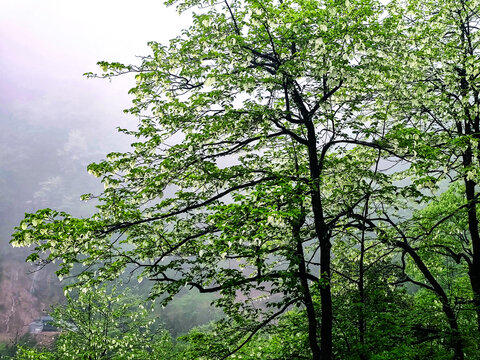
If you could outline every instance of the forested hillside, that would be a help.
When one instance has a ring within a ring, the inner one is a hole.
[[[68,302],[53,313],[59,327],[64,329],[53,348],[18,347],[18,359],[322,359],[480,359],[480,232],[478,221],[480,130],[479,0],[404,1],[344,0],[239,1],[169,0],[180,11],[193,10],[193,24],[168,43],[149,42],[150,52],[134,64],[100,61],[101,73],[86,73],[88,77],[110,79],[134,74],[133,103],[126,112],[138,118],[138,127],[118,130],[132,138],[131,150],[108,153],[105,159],[88,165],[88,172],[99,178],[105,189],[99,194],[84,194],[81,199],[96,204],[93,212],[83,217],[59,209],[45,208],[26,214],[16,229],[11,244],[16,247],[34,246],[27,260],[43,266],[56,261]],[[188,289],[208,298],[220,311],[208,325],[196,327],[178,338],[149,314],[150,307],[176,305]],[[149,292],[142,298],[130,293],[135,287]]]

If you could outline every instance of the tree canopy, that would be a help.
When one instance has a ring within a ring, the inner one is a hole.
[[[207,349],[207,358],[247,357],[250,343],[267,341],[287,329],[296,329],[310,350],[283,347],[284,358],[332,359],[337,358],[412,358],[420,353],[427,354],[426,341],[436,341],[443,354],[460,360],[476,351],[480,328],[467,337],[472,322],[457,311],[459,298],[472,305],[461,309],[480,320],[480,238],[476,210],[480,115],[478,92],[478,1],[393,1],[387,4],[366,0],[249,1],[169,1],[181,10],[195,8],[192,25],[168,44],[148,43],[152,52],[135,65],[99,61],[104,74],[87,76],[108,78],[133,73],[137,83],[131,90],[134,105],[126,111],[140,119],[137,129],[119,129],[135,138],[130,152],[108,154],[105,160],[87,166],[90,173],[100,178],[106,189],[101,195],[83,194],[83,200],[98,199],[97,212],[84,219],[48,208],[26,215],[13,237],[13,246],[36,246],[28,260],[46,263],[60,260],[57,276],[75,278],[71,287],[93,287],[127,273],[152,281],[149,298],[168,304],[183,287],[195,288],[202,293],[218,293],[215,303],[226,315],[217,325],[221,331],[204,332],[201,339],[220,337],[223,341]],[[439,322],[420,318],[422,305],[413,301],[435,303]],[[453,188],[464,197],[449,198]],[[409,311],[418,318],[405,318]],[[406,338],[400,345],[395,337]]]

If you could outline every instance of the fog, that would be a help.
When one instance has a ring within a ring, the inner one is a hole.
[[[126,92],[134,85],[131,78],[117,78],[112,81],[88,79],[82,75],[89,71],[98,72],[96,62],[100,60],[136,63],[139,55],[148,54],[147,42],[151,40],[165,42],[179,34],[182,28],[188,25],[188,15],[179,16],[173,8],[166,8],[161,1],[145,0],[134,2],[117,0],[70,2],[58,0],[37,1],[33,0],[8,0],[0,2],[0,158],[1,212],[15,218],[7,222],[2,215],[2,235],[12,231],[4,227],[21,219],[24,211],[32,211],[37,201],[43,206],[61,206],[65,199],[69,202],[99,183],[86,174],[85,167],[89,162],[101,159],[107,152],[127,149],[130,140],[116,132],[116,127],[134,127],[136,120],[123,114],[122,109],[129,107],[130,97]],[[58,194],[59,186],[63,186],[64,194]],[[77,184],[81,177],[85,184]]]
[[[173,8],[166,8],[161,1],[151,0],[128,1],[111,0],[74,2],[61,0],[2,0],[0,4],[0,272],[0,335],[20,325],[11,323],[18,312],[30,313],[17,300],[36,287],[27,275],[24,260],[26,252],[18,249],[13,250],[8,243],[14,226],[23,218],[24,213],[47,207],[64,210],[80,216],[91,211],[92,205],[85,205],[78,199],[82,193],[97,192],[101,189],[98,179],[87,174],[86,167],[90,162],[101,160],[109,151],[120,151],[129,149],[130,139],[116,132],[116,127],[135,127],[136,119],[123,114],[122,110],[130,105],[129,88],[135,86],[131,78],[116,78],[111,81],[85,78],[84,72],[99,72],[96,62],[101,60],[134,63],[140,61],[136,56],[150,53],[146,42],[153,40],[165,43],[170,39],[180,34],[181,29],[189,25],[189,14],[179,16]],[[37,294],[26,302],[32,309],[31,316],[43,306],[34,302],[43,300]],[[27,316],[16,321],[29,321]],[[6,265],[12,273],[5,272]]]

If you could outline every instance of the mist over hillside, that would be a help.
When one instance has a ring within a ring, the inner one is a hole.
[[[9,244],[14,227],[23,219],[25,213],[48,207],[68,212],[76,216],[84,217],[92,213],[95,204],[80,201],[80,195],[87,193],[99,193],[103,188],[97,179],[87,173],[86,168],[89,163],[102,160],[109,151],[128,151],[131,140],[117,133],[116,128],[134,126],[137,120],[122,113],[130,105],[131,97],[126,93],[134,84],[133,78],[111,81],[87,80],[82,73],[99,70],[95,62],[102,60],[135,61],[135,53],[143,53],[149,40],[168,39],[178,33],[180,24],[163,27],[175,11],[164,7],[162,3],[149,0],[143,4],[153,10],[151,14],[143,14],[142,8],[132,9],[126,1],[83,2],[79,4],[69,4],[56,0],[39,3],[31,0],[23,0],[15,2],[1,2],[0,8],[0,253],[0,339],[17,337],[27,330],[29,322],[50,310],[49,306],[63,300],[62,286],[54,276],[55,264],[35,273],[34,267],[24,262],[29,250],[12,248]]]

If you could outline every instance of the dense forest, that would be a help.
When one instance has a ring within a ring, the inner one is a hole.
[[[85,74],[94,78],[135,77],[132,106],[125,112],[138,117],[138,128],[118,130],[132,138],[131,151],[109,153],[104,160],[88,165],[88,172],[99,178],[105,189],[99,194],[84,194],[81,199],[95,205],[89,215],[78,217],[60,209],[44,208],[25,215],[12,237],[11,245],[33,249],[27,259],[39,266],[54,266],[68,301],[51,312],[56,325],[63,330],[50,346],[18,345],[12,357],[19,359],[376,359],[480,359],[480,231],[478,221],[480,130],[480,0],[401,0],[384,3],[373,0],[251,0],[239,1],[169,0],[180,11],[193,10],[193,24],[167,44],[149,42],[151,52],[135,64],[99,61],[102,72]],[[186,296],[208,300],[217,310],[205,324],[173,333],[155,318],[156,308],[181,301]]]

